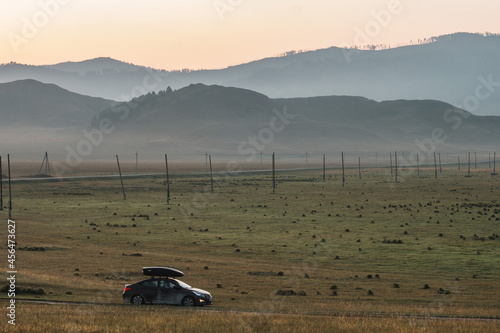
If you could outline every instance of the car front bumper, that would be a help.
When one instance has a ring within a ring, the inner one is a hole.
[[[208,305],[212,305],[213,301],[212,297],[200,297],[202,298],[197,298],[196,301],[197,305],[200,306]]]

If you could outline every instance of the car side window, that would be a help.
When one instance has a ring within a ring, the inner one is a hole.
[[[174,287],[174,284],[171,282],[167,280],[161,280],[160,283],[160,287],[164,288],[169,289]]]
[[[158,285],[158,281],[154,280],[156,281],[146,281],[141,285],[144,287],[157,287]]]

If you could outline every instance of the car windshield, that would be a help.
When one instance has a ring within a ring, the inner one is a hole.
[[[179,280],[175,280],[179,285],[181,287],[186,289],[190,289],[193,288],[189,285]]]

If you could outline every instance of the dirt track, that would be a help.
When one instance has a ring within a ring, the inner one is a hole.
[[[311,316],[328,317],[348,317],[371,318],[397,318],[404,319],[404,318],[416,320],[466,320],[477,321],[496,322],[500,322],[500,318],[470,317],[425,316],[411,315],[397,315],[386,313],[360,314],[359,313],[346,311],[345,312],[330,314],[318,313],[306,314]],[[125,304],[114,304],[90,302],[79,302],[59,301],[51,300],[29,299],[19,299],[16,301],[21,302],[42,304],[51,305],[69,305],[108,306],[129,307],[135,305]],[[203,308],[203,311],[223,313],[221,312],[228,312],[237,314],[258,315],[283,315],[287,316],[300,315],[298,314],[291,314],[267,312],[245,311],[226,311],[207,308]],[[7,298],[0,298],[3,300]]]

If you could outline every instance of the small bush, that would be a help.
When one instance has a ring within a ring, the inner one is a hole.
[[[17,287],[16,285],[15,292],[16,294],[20,294],[39,295],[45,295],[45,291],[44,290],[40,288],[38,289],[31,288],[27,288]],[[5,285],[0,289],[0,293],[8,293],[10,289],[10,287],[9,285]]]
[[[447,295],[451,294],[451,292],[442,288],[439,288],[437,292],[439,293],[437,294],[442,294]]]
[[[47,250],[43,247],[40,247],[35,246],[31,247],[20,247],[19,250],[32,251],[45,251]]]

